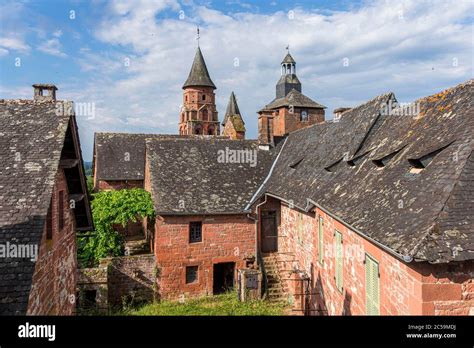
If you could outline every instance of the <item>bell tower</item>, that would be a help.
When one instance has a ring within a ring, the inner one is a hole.
[[[180,113],[179,130],[179,135],[220,135],[220,124],[218,120],[218,114],[215,102],[215,92],[216,87],[210,77],[202,53],[198,44],[191,70],[188,77],[183,86],[183,106]],[[199,28],[198,30],[198,40],[199,38]]]

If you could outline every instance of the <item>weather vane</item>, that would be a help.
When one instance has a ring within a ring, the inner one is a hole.
[[[200,37],[199,24],[197,27],[197,36],[198,48],[199,46],[199,41]]]
[[[286,48],[286,49],[289,54],[289,46],[290,48],[289,43]]]

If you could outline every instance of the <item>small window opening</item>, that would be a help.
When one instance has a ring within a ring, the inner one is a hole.
[[[206,95],[204,94],[203,93],[202,98],[203,101],[206,100]]]
[[[290,164],[289,166],[290,168],[295,169],[296,169],[299,164],[303,161],[304,157],[303,157]]]
[[[194,243],[201,242],[202,240],[202,222],[190,222],[189,225],[189,241],[190,243]]]
[[[187,267],[186,268],[186,284],[189,284],[194,283],[198,281],[198,266],[189,266]]]
[[[343,158],[342,158],[338,160],[332,164],[324,168],[327,172],[335,172],[336,168],[339,163],[341,163],[341,162]]]
[[[377,167],[382,168],[386,166],[388,162],[392,160],[404,147],[401,148],[381,158],[372,160],[372,161]]]
[[[300,120],[302,121],[304,121],[302,122],[308,121],[308,114],[307,110],[303,110],[301,111]]]
[[[415,159],[408,159],[408,161],[412,167],[410,171],[412,173],[418,173],[425,169],[439,153],[448,147],[451,143],[447,145],[423,156]]]
[[[370,151],[367,151],[361,155],[353,158],[353,159],[347,161],[347,164],[352,167],[353,167],[359,164],[365,157]]]

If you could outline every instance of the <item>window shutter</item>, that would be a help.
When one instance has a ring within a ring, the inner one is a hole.
[[[379,302],[379,296],[380,298],[379,289],[379,266],[377,262],[368,255],[366,253],[366,260],[365,264],[366,272],[366,315],[380,315]]]
[[[336,236],[335,240],[336,244],[336,260],[335,264],[336,268],[335,272],[336,282],[336,286],[338,290],[342,292],[343,288],[343,281],[342,277],[343,273],[343,268],[342,247],[342,236],[341,232],[337,231],[336,232]]]

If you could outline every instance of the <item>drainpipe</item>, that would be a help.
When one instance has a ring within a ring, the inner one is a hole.
[[[256,253],[257,265],[260,263],[261,265],[262,274],[262,278],[264,282],[264,286],[265,294],[267,293],[267,285],[266,272],[263,264],[263,260],[260,262],[260,261],[261,257],[260,252],[258,245],[258,232],[259,230],[258,225],[260,220],[259,217],[259,212],[260,206],[261,206],[267,203],[267,194],[265,194],[264,197],[264,201],[256,205],[255,211],[256,215],[257,218],[254,219],[255,223],[255,237],[256,235],[255,243]]]

